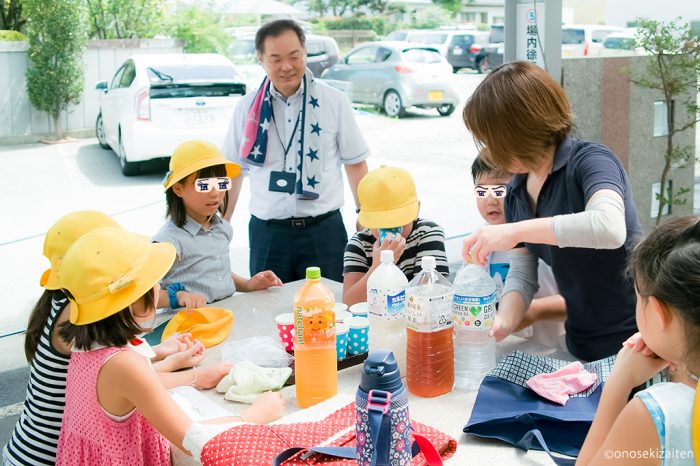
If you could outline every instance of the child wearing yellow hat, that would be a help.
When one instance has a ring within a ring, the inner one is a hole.
[[[170,443],[187,452],[192,442],[186,434],[194,424],[167,393],[162,383],[145,358],[127,344],[135,335],[152,326],[158,301],[159,282],[171,267],[175,258],[175,248],[167,243],[151,243],[123,229],[106,227],[91,231],[76,241],[66,254],[60,267],[59,285],[71,301],[70,321],[61,325],[59,332],[64,341],[73,341],[73,353],[68,367],[64,418],[58,443],[56,463],[61,465],[126,464],[170,465]],[[239,416],[218,419],[220,423],[268,422],[282,416],[283,402],[279,394],[268,393],[261,396]],[[198,384],[196,373],[192,384]]]
[[[45,289],[31,312],[25,337],[25,354],[31,368],[24,407],[10,440],[3,450],[3,463],[14,465],[53,465],[63,413],[67,368],[70,360],[71,343],[59,337],[59,328],[62,323],[68,321],[71,307],[67,298],[59,287],[59,268],[64,256],[71,245],[84,234],[101,227],[120,227],[115,220],[100,211],[84,210],[67,214],[54,223],[45,236],[43,254],[50,262],[50,268],[41,275],[40,283]],[[202,345],[197,342],[189,343],[189,334],[181,334],[152,348],[154,355],[155,367],[166,386],[189,384],[192,379],[193,370],[171,374],[167,372],[192,366],[204,357]],[[208,381],[208,387],[214,386],[218,381]],[[209,373],[199,379],[206,379]]]
[[[383,166],[366,174],[358,184],[358,196],[360,204],[359,223],[366,228],[355,233],[346,246],[344,257],[343,302],[349,305],[366,300],[367,277],[380,265],[380,252],[385,249],[394,251],[394,261],[410,281],[420,270],[421,257],[432,256],[436,257],[437,270],[447,278],[449,271],[445,249],[445,237],[443,229],[435,223],[418,217],[420,206],[413,178],[410,173],[401,168]]]
[[[251,291],[265,289],[271,286],[281,286],[283,282],[271,271],[261,272],[248,279],[231,272],[229,248],[233,233],[232,227],[222,216],[227,208],[232,179],[240,174],[240,166],[226,161],[217,147],[204,141],[192,140],[179,145],[171,156],[169,169],[164,182],[167,207],[166,216],[169,220],[153,238],[154,242],[169,242],[175,247],[177,257],[174,265],[162,281],[161,301],[171,308],[185,307],[190,308],[202,307],[207,303],[229,297],[236,291]]]

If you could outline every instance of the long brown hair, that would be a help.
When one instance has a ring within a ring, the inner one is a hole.
[[[47,321],[52,310],[52,300],[59,300],[66,297],[60,290],[49,290],[45,289],[33,308],[30,315],[25,336],[24,350],[26,359],[30,364],[34,357],[42,334]]]
[[[545,153],[558,146],[566,137],[572,128],[572,116],[568,100],[562,87],[545,71],[532,63],[521,61],[516,61],[499,66],[489,74],[477,88],[465,105],[463,112],[463,119],[466,126],[472,133],[478,148],[488,147],[488,151],[483,154],[486,164],[508,170],[512,169],[512,163],[516,161],[528,168],[533,168],[541,164]]]

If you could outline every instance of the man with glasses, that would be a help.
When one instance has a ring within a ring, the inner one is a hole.
[[[357,184],[367,171],[366,159],[369,155],[369,149],[355,121],[347,97],[339,91],[316,79],[306,67],[305,34],[296,22],[289,20],[279,20],[265,24],[256,34],[256,49],[259,60],[267,75],[260,88],[245,96],[236,107],[222,150],[228,159],[241,164],[250,181],[251,190],[249,234],[251,275],[270,268],[285,282],[304,279],[307,266],[319,266],[324,277],[342,281],[343,255],[348,236],[339,210],[344,204],[341,165],[344,167],[357,206]],[[230,203],[225,218],[230,218],[237,201],[242,182],[241,177],[233,180]]]

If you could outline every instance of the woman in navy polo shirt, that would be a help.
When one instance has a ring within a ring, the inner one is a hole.
[[[625,273],[629,254],[641,235],[641,230],[633,201],[630,183],[621,162],[611,150],[603,145],[571,138],[572,116],[564,90],[546,71],[529,62],[511,62],[498,67],[480,84],[463,109],[463,119],[479,147],[487,146],[486,162],[515,174],[505,202],[506,224],[487,226],[470,235],[464,242],[463,255],[482,263],[492,251],[511,250],[511,267],[504,287],[498,314],[494,321],[492,333],[499,342],[518,327],[537,289],[537,259],[541,258],[551,266],[560,291],[565,298],[568,311],[566,341],[569,351],[580,359],[593,360],[617,353],[624,341],[635,332],[635,289]]]

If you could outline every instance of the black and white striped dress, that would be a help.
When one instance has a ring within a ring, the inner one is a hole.
[[[42,332],[34,358],[31,363],[29,380],[23,412],[15,427],[12,437],[3,452],[3,463],[13,465],[55,465],[56,451],[65,406],[66,376],[70,357],[59,353],[54,347],[51,340],[51,331],[57,318],[65,307],[69,300],[53,298],[51,303],[52,309]]]

